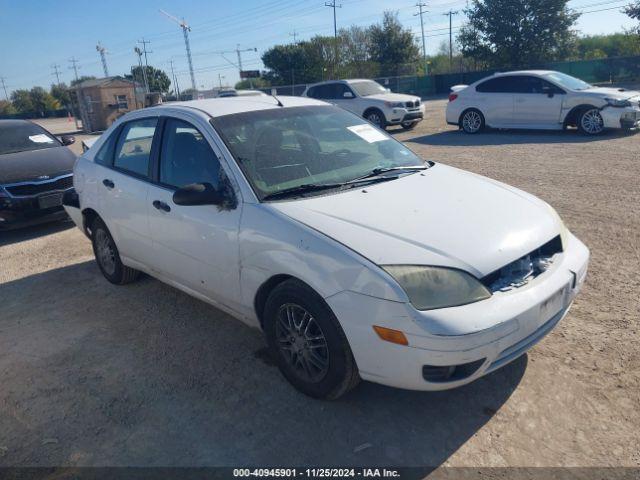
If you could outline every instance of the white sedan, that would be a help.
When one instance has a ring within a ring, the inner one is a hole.
[[[468,134],[478,133],[485,127],[561,130],[569,126],[576,126],[583,134],[596,135],[601,133],[606,129],[637,129],[640,125],[640,92],[622,89],[595,87],[583,81],[560,72],[550,71],[517,71],[497,74],[468,85],[456,85],[452,89],[446,111],[447,123],[458,126]]]
[[[74,190],[63,198],[68,213],[92,241],[97,263],[107,280],[117,285],[134,281],[141,270],[262,330],[283,375],[302,392],[320,398],[337,398],[363,379],[396,387],[419,390],[439,390],[461,386],[499,368],[525,353],[566,315],[586,276],[589,250],[568,231],[555,211],[545,202],[507,185],[438,163],[425,162],[399,142],[352,113],[313,99],[248,97],[167,104],[125,114],[75,163]]]

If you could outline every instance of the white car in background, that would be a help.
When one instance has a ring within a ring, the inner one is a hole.
[[[116,285],[134,281],[141,271],[212,304],[265,333],[269,348],[284,376],[299,390],[314,397],[336,398],[354,386],[360,378],[387,385],[416,390],[442,390],[466,384],[513,361],[542,339],[567,313],[586,276],[589,253],[548,204],[520,190],[477,175],[421,159],[401,143],[350,112],[314,99],[284,96],[279,99],[255,97],[214,99],[168,104],[128,113],[116,121],[77,162],[74,169],[74,188],[63,197],[67,212],[92,241],[97,263],[105,278]]]
[[[559,72],[531,70],[496,74],[467,86],[457,85],[452,89],[446,111],[447,124],[458,125],[466,133],[478,133],[485,127],[561,130],[569,126],[576,126],[583,134],[596,135],[607,129],[637,129],[640,125],[640,92],[614,88],[595,87],[581,80]]]
[[[393,93],[373,80],[363,79],[348,79],[344,80],[327,81],[311,85],[306,88],[302,95],[308,97],[326,101],[352,112],[382,129],[394,125],[401,125],[403,129],[409,130],[415,127],[424,117],[425,108],[418,96],[403,94]]]

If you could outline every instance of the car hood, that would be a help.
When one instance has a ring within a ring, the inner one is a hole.
[[[380,94],[369,95],[363,98],[370,99],[374,99],[383,101],[396,102],[405,102],[409,101],[413,102],[420,99],[420,97],[412,95],[401,94],[395,93],[382,93]]]
[[[407,175],[402,178],[334,194],[268,204],[273,208],[298,221],[334,239],[379,265],[400,264],[449,266],[465,270],[479,277],[484,276],[530,252],[560,234],[562,226],[558,216],[546,203],[529,194],[487,178],[440,164],[423,172]]]
[[[586,90],[579,91],[580,94],[588,96],[592,96],[600,98],[611,98],[620,100],[633,99],[640,99],[640,91],[626,90],[622,90],[615,88],[596,87]]]
[[[66,147],[61,146],[52,148],[5,154],[0,156],[0,184],[7,184],[33,180],[37,180],[42,176],[47,176],[52,178],[61,175],[71,173],[77,156]]]

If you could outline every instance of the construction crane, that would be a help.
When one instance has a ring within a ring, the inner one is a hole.
[[[184,19],[181,20],[174,16],[161,9],[159,11],[164,15],[178,24],[182,28],[184,37],[187,56],[191,81],[193,91],[197,91],[195,78],[194,73],[191,53],[188,35],[191,29]]]
[[[105,77],[109,77],[109,76],[106,59],[106,53],[108,53],[105,47],[103,47],[99,41],[96,46],[96,50],[99,52],[101,59],[103,70]]]

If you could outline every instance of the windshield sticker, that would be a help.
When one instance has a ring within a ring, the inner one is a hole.
[[[369,124],[363,124],[347,127],[348,130],[357,135],[369,143],[372,143],[382,141],[389,140],[389,137],[379,130],[375,128]]]
[[[38,135],[33,135],[28,137],[32,142],[37,143],[53,143],[53,139],[44,134],[36,134]]]

